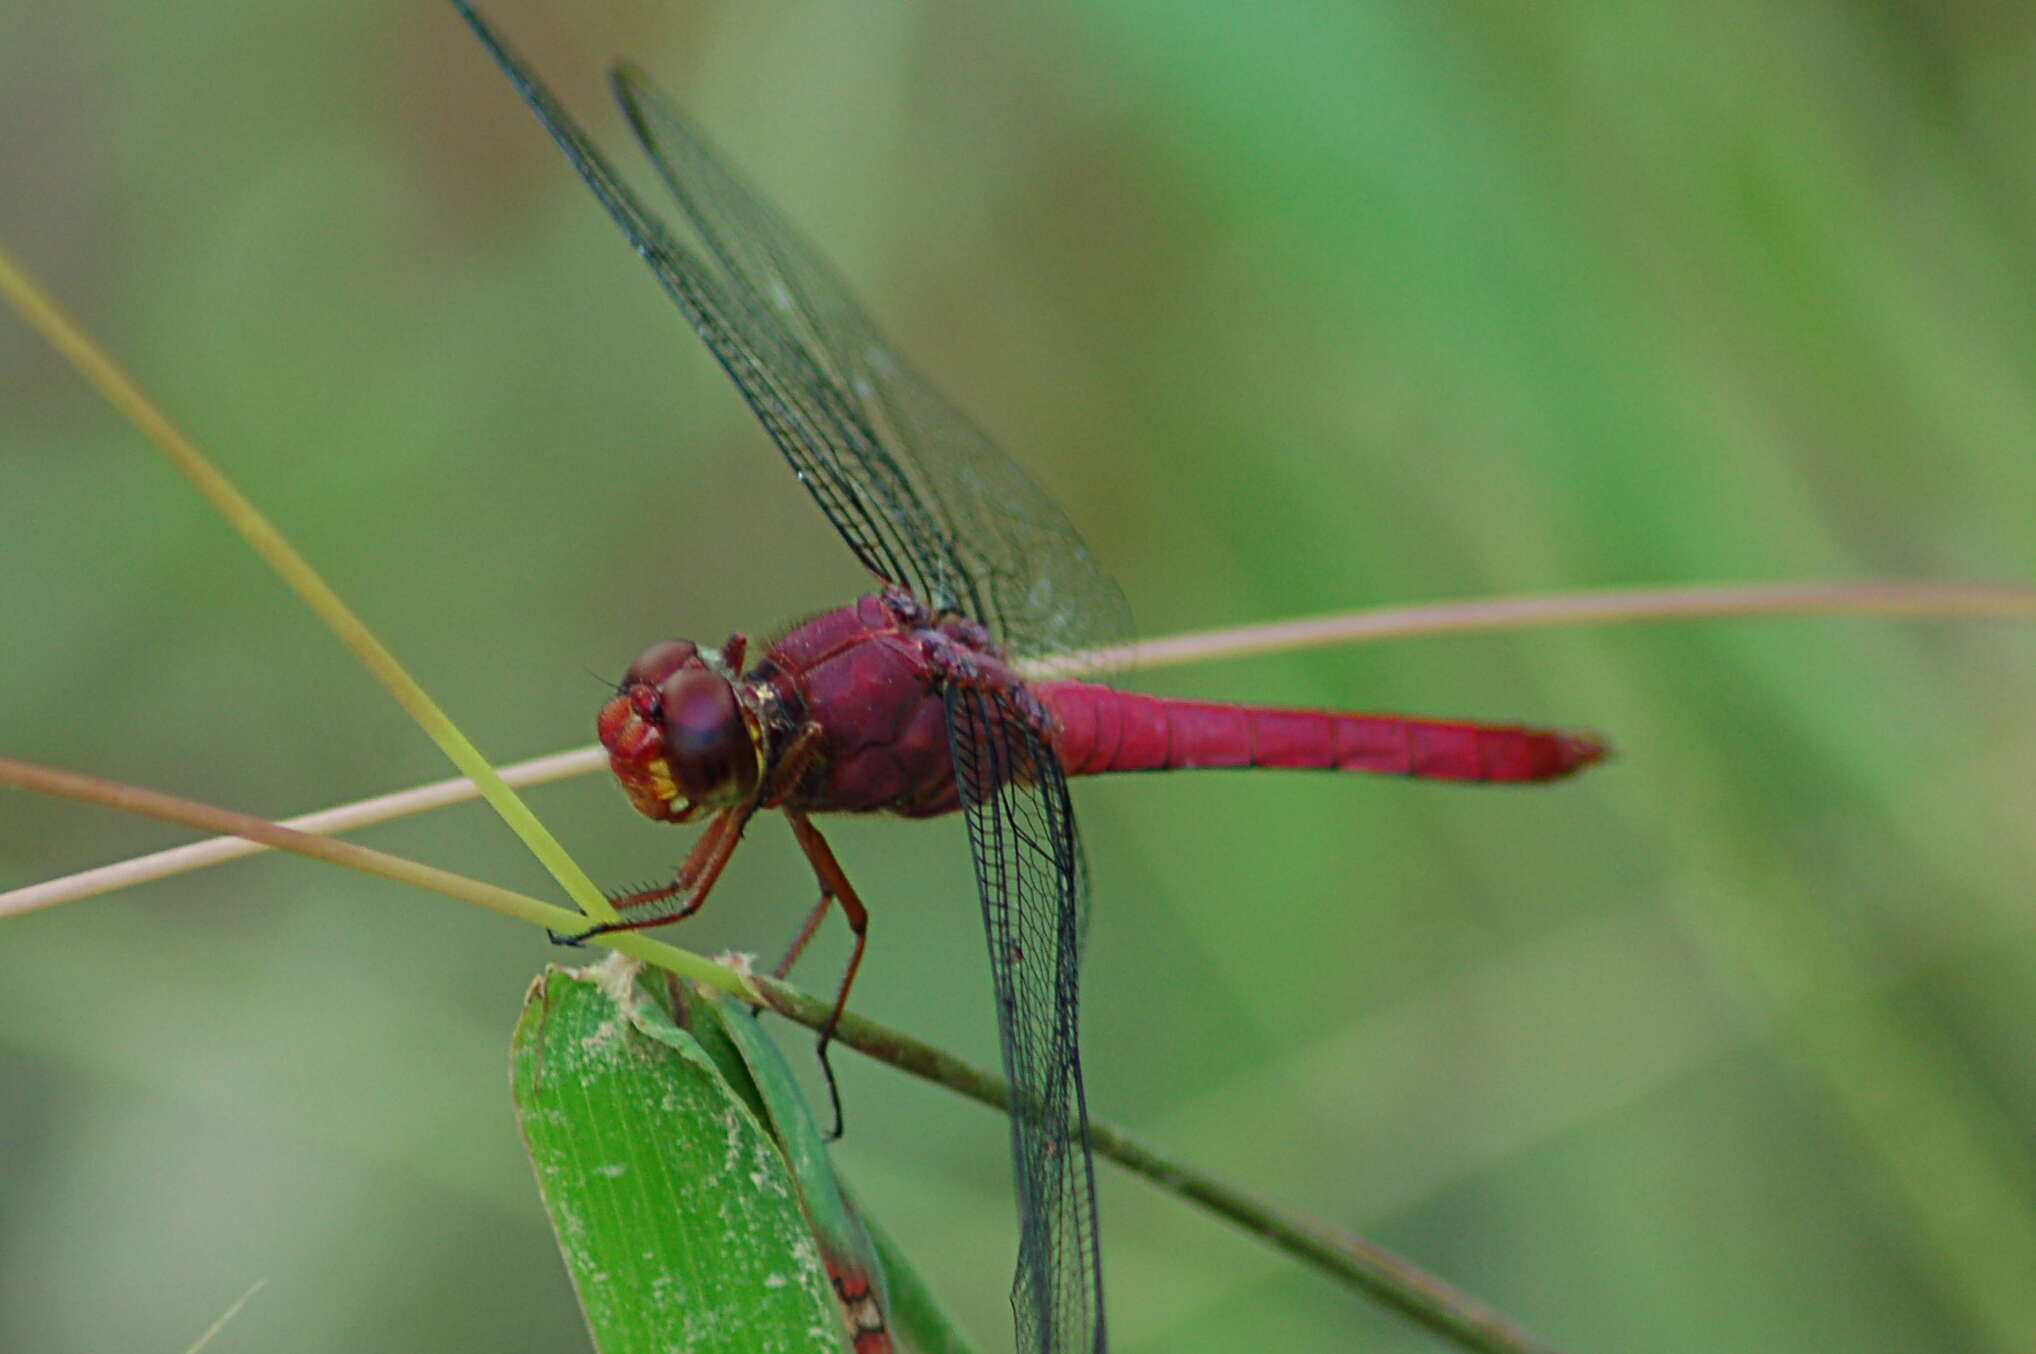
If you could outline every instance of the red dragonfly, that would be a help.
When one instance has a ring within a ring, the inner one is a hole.
[[[709,821],[670,885],[615,899],[619,907],[659,906],[621,925],[654,926],[698,911],[758,809],[782,811],[817,876],[822,894],[780,969],[789,965],[834,904],[854,931],[854,950],[835,1001],[839,1017],[863,954],[868,912],[810,817],[821,812],[885,812],[913,818],[963,813],[985,922],[1005,1072],[1013,1088],[1012,1139],[1020,1237],[1013,1301],[1021,1350],[1103,1351],[1105,1334],[1094,1180],[1077,1034],[1078,981],[1087,881],[1066,779],[1112,771],[1259,766],[1361,771],[1470,782],[1537,782],[1567,776],[1606,754],[1595,738],[1538,729],[1162,699],[1075,681],[1025,682],[1007,655],[1065,653],[1122,639],[1130,628],[1123,596],[1046,493],[894,352],[819,255],[756,197],[636,68],[618,65],[611,81],[623,112],[698,241],[683,244],[627,184],[555,98],[464,1],[453,2],[737,386],[803,485],[881,590],[795,628],[752,663],[740,634],[715,651],[679,639],[652,645],[630,667],[597,722],[614,771],[636,808],[657,822]]]

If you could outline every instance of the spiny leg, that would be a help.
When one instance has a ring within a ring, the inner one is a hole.
[[[822,923],[835,897],[824,889],[786,952],[772,971],[772,976],[781,981],[785,979]]]
[[[759,800],[775,807],[795,787],[816,758],[823,744],[823,731],[820,725],[809,722],[801,728],[760,789]],[[824,920],[828,908],[836,900],[823,878],[820,897],[807,916],[787,951],[772,971],[772,977],[784,980]],[[795,812],[787,810],[788,818]]]
[[[555,941],[574,946],[596,936],[622,931],[642,929],[688,918],[700,909],[731,856],[757,806],[755,800],[720,811],[698,839],[668,885],[627,894],[610,900],[618,911],[681,896],[682,900],[678,908],[646,917],[622,917],[571,936],[552,935]]]
[[[831,1042],[846,1005],[866,947],[868,912],[822,836],[803,813],[788,808],[785,815],[821,886],[822,896],[787,959],[787,966],[797,955],[824,914],[829,901],[838,902],[854,937],[854,946],[832,1009],[819,1034],[817,1049],[830,1097],[834,1122],[828,1138],[837,1140],[844,1131],[843,1112],[838,1087],[829,1057]]]

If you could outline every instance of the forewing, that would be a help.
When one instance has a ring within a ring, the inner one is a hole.
[[[1123,640],[1131,629],[1124,600],[1066,517],[1036,482],[897,355],[820,254],[725,164],[703,137],[639,71],[624,65],[614,75],[617,96],[658,172],[724,273],[727,301],[742,310],[741,329],[771,339],[767,349],[795,367],[787,383],[806,390],[809,421],[820,435],[780,447],[851,544],[879,573],[908,586],[937,610],[956,610],[988,625],[1014,653],[1044,654]],[[848,528],[840,504],[856,505]]]
[[[867,469],[881,464],[882,452],[850,403],[789,331],[758,307],[715,266],[675,239],[539,79],[464,0],[453,1],[524,99],[727,372],[798,476],[860,561],[881,579],[917,588],[923,581],[926,562],[943,558],[938,532],[927,530],[923,513],[889,481]]]
[[[1005,1072],[1011,1084],[1014,1175],[1021,1234],[1013,1298],[1020,1351],[1095,1354],[1105,1347],[1094,1177],[1078,1042],[1078,980],[1082,897],[1086,884],[1065,777],[1055,753],[1012,693],[955,682],[947,690],[948,726],[984,915]]]

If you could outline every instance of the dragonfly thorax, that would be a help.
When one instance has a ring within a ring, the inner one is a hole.
[[[744,645],[738,635],[719,653],[680,639],[652,645],[634,662],[599,715],[596,728],[616,777],[638,811],[657,821],[686,822],[702,811],[739,803],[755,791],[764,759],[758,725],[740,698],[732,663],[739,663]]]

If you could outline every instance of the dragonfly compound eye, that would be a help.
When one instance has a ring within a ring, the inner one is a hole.
[[[624,689],[637,684],[655,687],[683,668],[701,666],[698,647],[688,640],[668,640],[647,648],[630,666],[621,684]]]
[[[665,748],[674,782],[693,801],[730,802],[755,788],[759,761],[733,688],[727,679],[702,667],[686,667],[672,674],[660,687]]]

